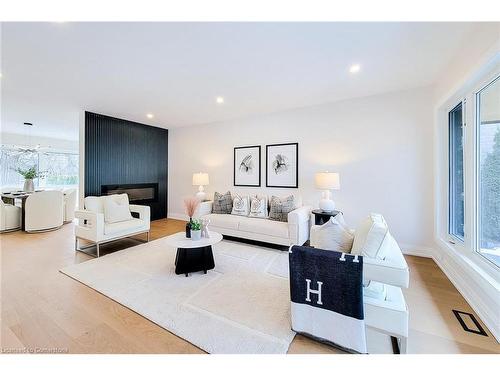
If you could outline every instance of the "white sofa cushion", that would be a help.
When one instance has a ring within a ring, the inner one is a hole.
[[[311,229],[311,246],[326,250],[340,251],[346,253],[350,253],[352,246],[354,237],[345,223],[342,213],[340,213],[334,217],[331,217],[329,221],[322,225],[314,226]]]
[[[104,197],[104,218],[106,223],[115,223],[125,221],[132,219],[132,216],[130,212],[129,201],[127,194],[117,194]]]
[[[251,233],[264,234],[271,236],[283,238],[289,238],[289,230],[287,222],[282,222],[267,220],[263,220],[256,218],[244,217],[240,217],[239,230],[242,231]]]
[[[250,210],[249,215],[250,217],[259,218],[267,218],[268,216],[268,200],[266,196],[257,195],[252,197],[251,198]]]
[[[239,194],[235,194],[233,198],[233,205],[231,214],[236,215],[244,216],[248,216],[250,211],[250,200],[249,196],[240,196]]]
[[[383,254],[380,250],[388,231],[387,223],[385,221],[382,215],[372,213],[358,225],[356,229],[351,253],[355,255],[360,255],[373,258],[383,259]]]
[[[212,226],[229,229],[238,230],[240,219],[242,217],[228,214],[209,214],[202,217],[210,220],[209,229],[211,225]]]
[[[135,230],[139,230],[147,224],[142,220],[134,218],[126,221],[122,221],[113,223],[104,223],[104,235],[113,235],[123,233],[129,233]]]

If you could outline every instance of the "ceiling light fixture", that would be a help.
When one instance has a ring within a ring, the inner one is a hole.
[[[155,116],[153,114],[149,113],[145,115],[147,116],[146,117],[150,119],[151,119]]]
[[[360,70],[361,66],[358,64],[354,64],[350,66],[349,71],[351,73],[358,73]]]
[[[224,102],[224,98],[220,96],[216,98],[216,103],[219,104],[223,104]]]

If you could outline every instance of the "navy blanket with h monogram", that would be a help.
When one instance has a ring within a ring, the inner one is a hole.
[[[291,246],[289,253],[292,329],[297,332],[303,333],[354,352],[367,353],[364,319],[362,279],[363,263],[362,257],[338,252],[302,246]]]

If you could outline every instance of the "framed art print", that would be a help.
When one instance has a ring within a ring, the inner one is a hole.
[[[266,145],[266,186],[269,187],[292,188],[298,188],[298,143],[288,143],[284,144],[280,144]]]
[[[247,146],[243,147],[234,147],[234,186],[239,186],[260,187],[261,183],[261,146]]]

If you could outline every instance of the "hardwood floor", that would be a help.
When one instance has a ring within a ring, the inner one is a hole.
[[[0,234],[1,256],[1,347],[3,353],[16,352],[122,353],[203,353],[203,351],[110,299],[59,272],[62,267],[90,259],[88,255],[74,252],[73,224],[68,224],[56,231],[37,234],[28,234],[21,232]],[[465,332],[453,314],[452,309],[474,313],[472,309],[431,259],[406,256],[411,270],[410,288],[404,292],[410,312],[410,326],[409,349],[410,353],[500,353],[500,346],[481,321],[482,326],[488,333],[487,337]],[[289,349],[289,353],[340,353],[338,350],[297,335]],[[184,230],[185,222],[169,219],[152,222],[151,240]],[[130,239],[103,246],[103,253],[135,245],[137,241]]]

